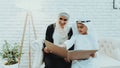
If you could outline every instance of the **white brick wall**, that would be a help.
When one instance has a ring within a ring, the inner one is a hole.
[[[89,19],[91,19],[94,25],[94,27],[99,37],[109,37],[119,39],[120,37],[120,26],[119,28],[120,22],[120,10],[114,10],[113,7],[112,0],[40,0],[38,4],[40,5],[37,7],[41,7],[42,8],[32,12],[33,17],[35,26],[36,26],[37,35],[39,39],[43,39],[44,37],[45,32],[47,25],[51,23],[55,23],[57,16],[57,14],[64,11],[69,13],[71,17],[69,22],[75,22],[76,18],[81,17],[86,17]],[[22,32],[25,19],[26,11],[20,8],[16,7],[15,2],[15,0],[0,0],[0,43],[2,47],[3,41],[3,40],[7,40],[11,42],[20,42],[22,36]],[[28,45],[24,45],[24,46],[23,50],[24,54],[21,62],[24,64],[21,64],[22,68],[24,68],[28,67]],[[27,26],[27,30],[25,40],[28,40],[29,35],[28,31],[29,31]],[[33,32],[31,31],[30,35],[32,36],[32,41],[33,39]],[[33,3],[32,5],[37,5]],[[25,60],[25,61],[22,60],[26,59]],[[26,43],[28,43],[27,41]],[[31,29],[32,31],[32,28]]]

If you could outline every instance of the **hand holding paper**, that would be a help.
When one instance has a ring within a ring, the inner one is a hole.
[[[94,55],[97,50],[71,50],[69,51],[64,48],[57,46],[50,42],[46,40],[45,39],[45,44],[48,49],[48,50],[52,51],[53,54],[58,55],[64,58],[67,58],[65,59],[69,61],[70,60],[75,60],[86,59],[90,57],[90,55],[91,57],[93,53]]]

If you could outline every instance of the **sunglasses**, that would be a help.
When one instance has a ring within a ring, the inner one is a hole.
[[[67,21],[67,19],[61,18],[58,19],[61,20]]]

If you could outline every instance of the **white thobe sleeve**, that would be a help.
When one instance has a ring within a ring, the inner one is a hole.
[[[97,37],[94,33],[92,36],[92,38],[93,46],[95,50],[99,50],[99,46]]]
[[[68,49],[72,47],[75,42],[75,36],[72,36],[71,39],[68,40],[63,43],[66,45],[66,49]]]
[[[95,36],[94,41],[95,41],[94,46],[95,44],[95,49],[98,50],[99,50],[99,46],[97,36]]]

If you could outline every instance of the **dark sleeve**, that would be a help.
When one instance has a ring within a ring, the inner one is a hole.
[[[46,32],[45,36],[45,40],[47,40],[53,43],[53,37],[52,39],[54,29],[53,26],[53,24],[52,24],[48,26]]]
[[[54,30],[54,24],[51,24],[47,27],[45,35],[45,40],[47,40],[53,43],[53,38],[52,38]],[[43,42],[43,44],[45,48],[45,44]]]
[[[70,30],[68,34],[68,39],[70,39],[73,34],[72,28],[70,28]]]
[[[73,34],[72,28],[70,28],[70,30],[68,34],[68,39],[70,39]],[[74,50],[74,45],[70,48],[68,49],[70,50]]]
[[[51,24],[47,27],[45,35],[45,40],[47,40],[53,43],[53,38],[52,38],[54,30],[54,24]],[[47,53],[44,52],[45,44],[44,42],[43,44],[43,50],[42,48],[43,52],[44,55],[42,56],[44,56],[43,61],[45,61],[45,56],[47,56]]]

